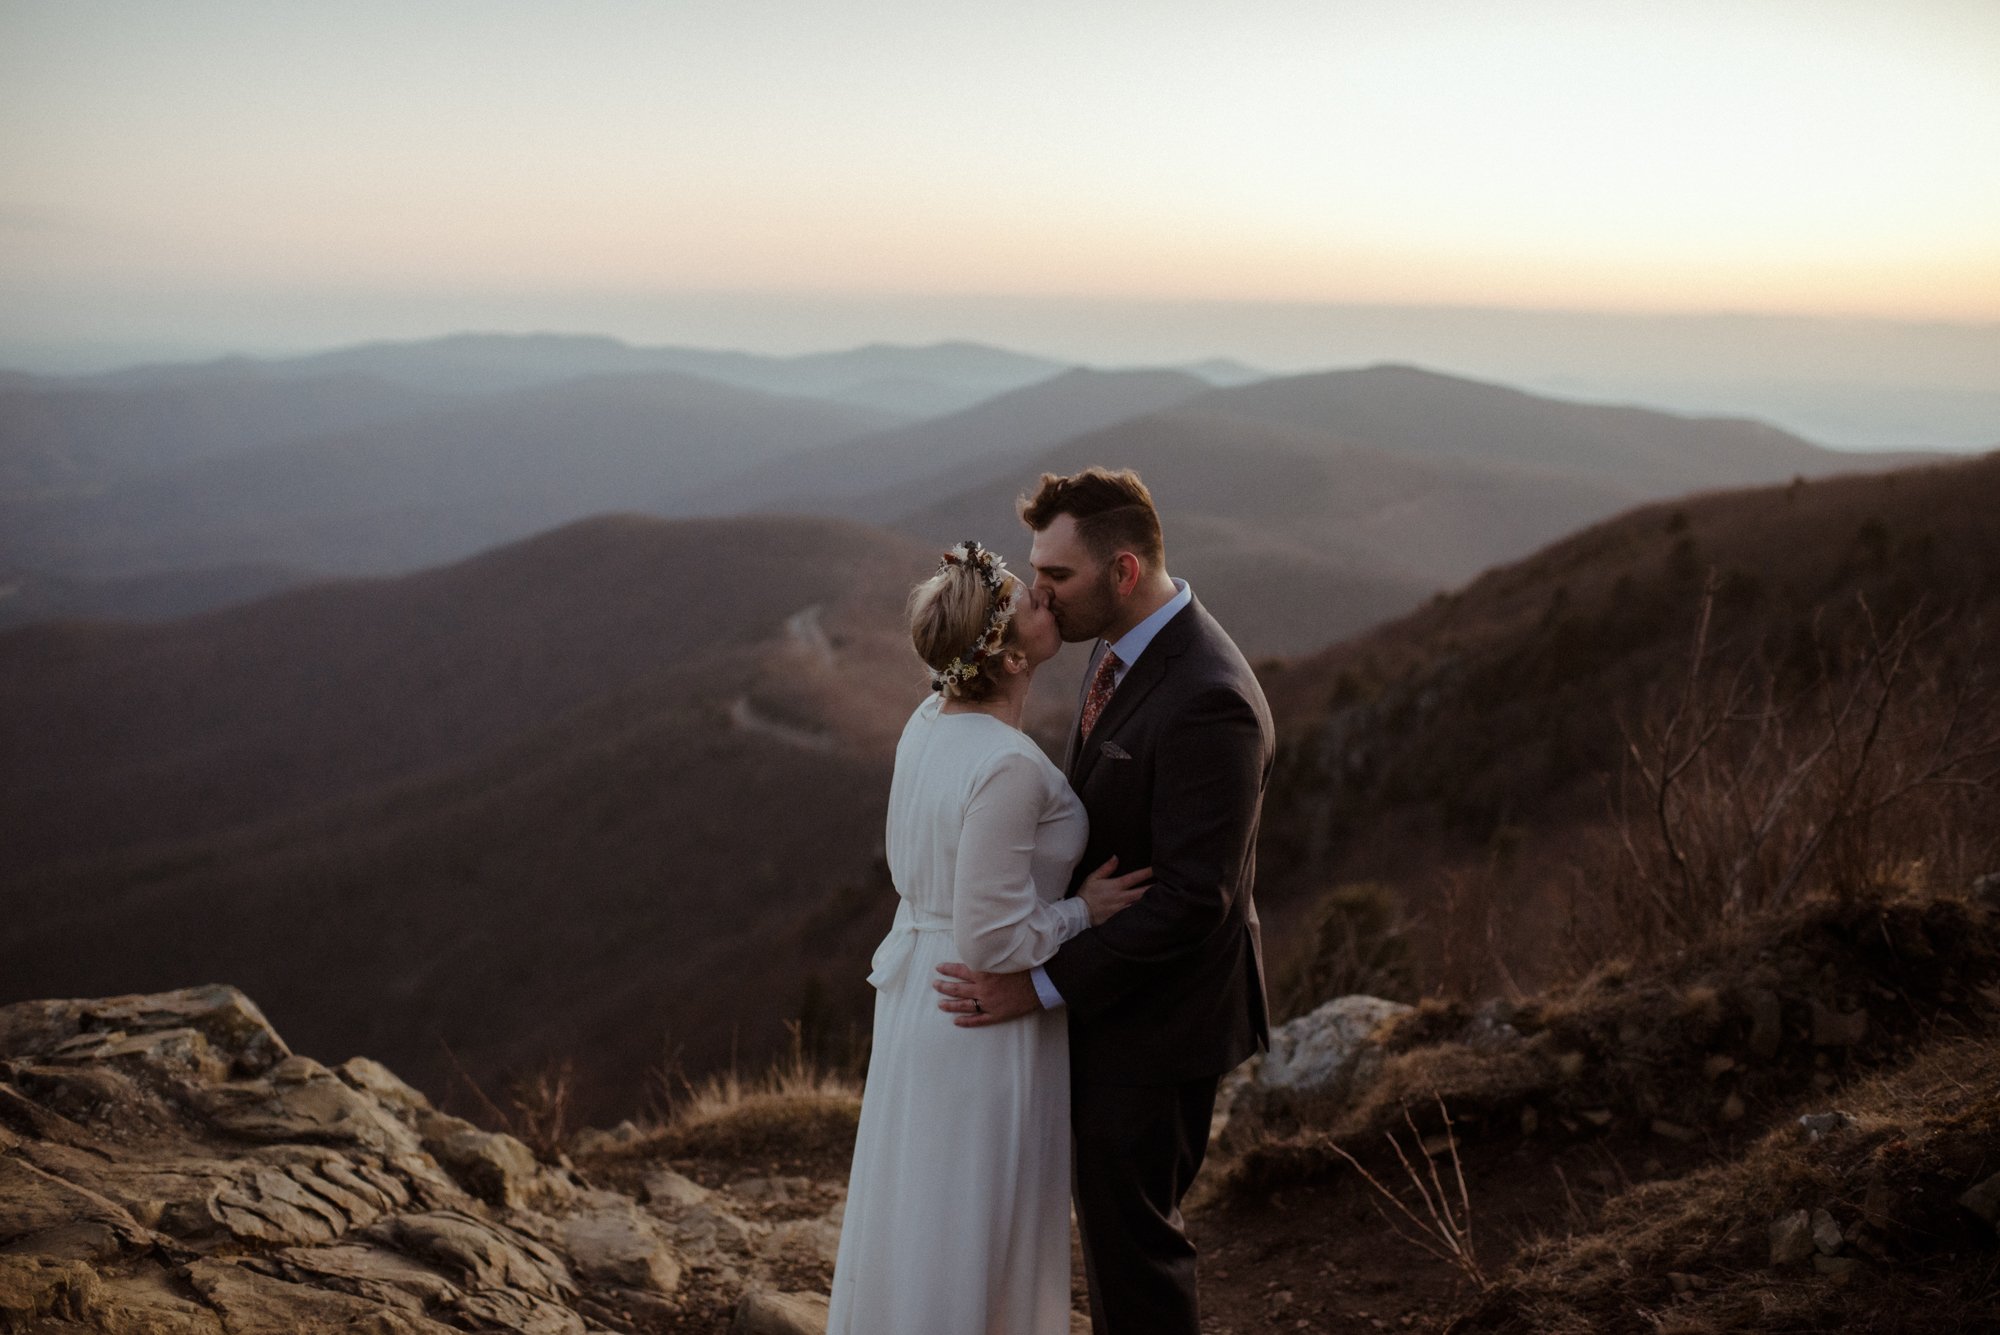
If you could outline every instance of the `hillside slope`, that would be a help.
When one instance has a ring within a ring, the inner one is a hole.
[[[1714,590],[1704,681],[1807,683],[1862,663],[1870,623],[1885,636],[1903,615],[1925,629],[1924,672],[1945,674],[1911,689],[1949,694],[1990,661],[2000,589],[2000,454],[1967,461],[1700,496],[1639,507],[1487,574],[1399,620],[1264,675],[1282,740],[1278,778],[1267,801],[1260,854],[1260,899],[1282,909],[1340,881],[1379,881],[1398,886],[1432,941],[1451,916],[1440,899],[1466,868],[1512,868],[1503,940],[1479,947],[1534,972],[1554,965],[1545,945],[1562,914],[1553,902],[1530,909],[1529,886],[1560,883],[1579,851],[1577,832],[1601,827],[1617,795],[1628,733],[1657,718],[1688,685],[1689,657],[1707,586]],[[1994,728],[2000,717],[1963,718],[1960,738]]]
[[[629,1108],[676,1047],[698,1069],[783,1042],[780,1022],[807,1007],[814,972],[838,960],[845,1008],[894,902],[877,866],[892,740],[925,686],[898,615],[908,587],[930,567],[929,553],[858,526],[797,518],[684,522],[610,516],[417,576],[324,586],[161,627],[55,625],[0,634],[0,694],[7,698],[0,806],[9,829],[0,957],[11,995],[66,995],[228,976],[256,983],[288,1025],[325,1043],[385,1052],[438,1091],[454,1077],[442,1040],[482,1079],[554,1058],[591,1036],[590,1098]],[[81,932],[97,943],[86,955],[60,947]]]

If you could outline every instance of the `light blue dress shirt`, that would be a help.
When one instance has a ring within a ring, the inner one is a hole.
[[[1118,657],[1119,666],[1114,670],[1114,682],[1121,684],[1131,667],[1165,625],[1192,601],[1192,590],[1185,580],[1173,578],[1176,594],[1158,609],[1119,639],[1109,645],[1109,650]],[[1030,972],[1031,980],[1043,1008],[1052,1009],[1065,1005],[1065,1001],[1042,967],[1036,966]]]

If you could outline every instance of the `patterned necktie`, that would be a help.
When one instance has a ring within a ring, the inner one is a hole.
[[[1121,664],[1116,655],[1107,649],[1097,667],[1083,705],[1080,721],[1081,739],[1087,739],[1116,687],[1116,670]]]

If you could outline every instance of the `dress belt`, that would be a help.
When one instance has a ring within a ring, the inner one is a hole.
[[[867,982],[879,991],[903,980],[914,952],[918,934],[928,932],[951,932],[953,924],[949,916],[915,909],[908,899],[900,902],[890,930],[874,953]]]

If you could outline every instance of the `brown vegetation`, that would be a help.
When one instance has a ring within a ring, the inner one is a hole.
[[[1777,1126],[1736,1157],[1674,1179],[1640,1185],[1612,1199],[1589,1232],[1543,1239],[1522,1250],[1507,1274],[1453,1329],[1574,1335],[1844,1330],[1858,1332],[1994,1330],[2000,1279],[1993,1224],[1959,1201],[1970,1185],[2000,1170],[2000,1046],[1985,1038],[1941,1041],[1909,1064],[1843,1089],[1839,1104],[1855,1123],[1849,1130],[1817,1136],[1794,1124]],[[1774,1264],[1772,1227],[1789,1216],[1823,1212],[1837,1230],[1830,1245]]]
[[[1460,996],[1539,989],[1610,953],[1670,946],[1690,926],[1788,900],[1830,878],[1848,887],[1904,877],[1912,860],[1940,884],[1989,870],[2000,855],[2000,821],[1992,820],[1997,705],[1984,625],[2000,613],[2000,455],[1955,464],[1711,496],[1642,509],[1577,535],[1373,634],[1266,674],[1281,740],[1260,849],[1259,897],[1275,939],[1294,931],[1317,887],[1362,879],[1395,885],[1410,912],[1421,987]]]
[[[1215,1307],[1235,1331],[1284,1315],[1379,1323],[1386,1302],[1412,1328],[1518,1333],[2000,1330],[2000,1199],[2000,884],[2000,715],[1981,626],[2000,605],[2000,549],[1985,518],[2000,489],[2000,458],[1875,480],[1711,498],[1668,511],[1655,539],[1643,511],[1478,583],[1459,600],[1274,678],[1289,742],[1276,828],[1266,837],[1284,876],[1401,872],[1420,905],[1412,933],[1429,999],[1386,1029],[1378,1071],[1353,1095],[1278,1103],[1262,1123],[1232,1124],[1196,1222],[1215,1247]],[[1807,542],[1866,506],[1847,557],[1815,572]],[[1383,1194],[1419,1244],[1385,1256],[1367,1224]],[[1275,938],[1323,932],[1278,882]],[[1702,571],[1685,558],[1692,533],[1746,565]],[[1627,629],[1623,639],[1560,632],[1573,616]],[[1233,1282],[1243,1255],[1259,1259],[1254,1290]],[[1930,537],[1898,547],[1884,533],[1923,524]],[[1574,592],[1533,607],[1558,570]],[[1395,847],[1417,830],[1430,841],[1417,857]]]

